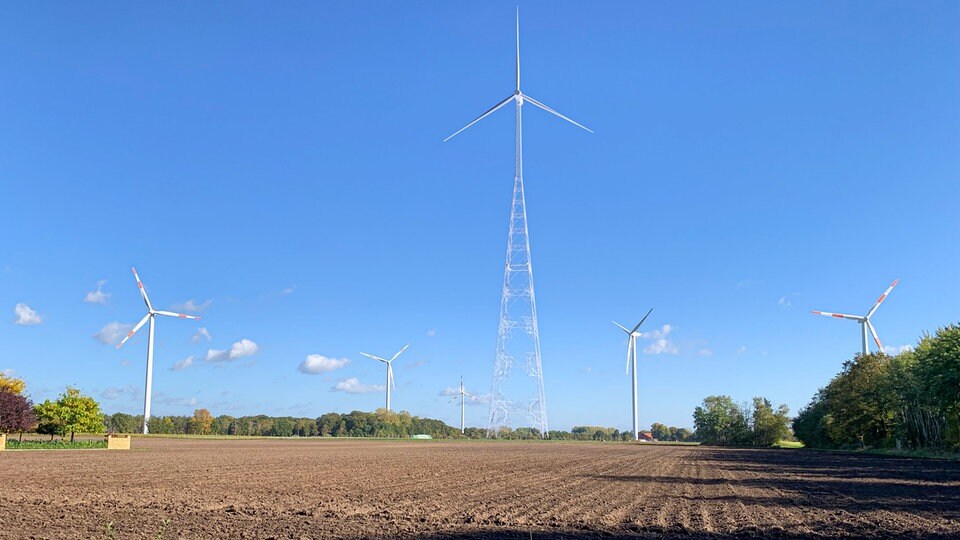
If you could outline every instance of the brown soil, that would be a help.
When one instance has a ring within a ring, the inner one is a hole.
[[[0,453],[0,537],[7,538],[424,538],[503,538],[764,537],[787,538],[832,537],[887,537],[960,538],[960,463],[790,450],[746,450],[613,444],[311,440],[210,440],[134,439],[132,451],[45,451]]]

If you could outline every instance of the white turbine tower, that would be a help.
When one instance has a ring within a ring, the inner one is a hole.
[[[465,434],[465,401],[466,397],[476,400],[477,398],[471,394],[467,393],[465,390],[462,377],[461,378],[458,393],[448,402],[451,403],[459,399],[461,407],[461,434]]]
[[[883,347],[875,329],[870,321],[870,317],[874,314],[880,305],[897,285],[900,279],[896,279],[878,299],[874,305],[865,316],[859,316],[835,313],[816,311],[811,313],[820,315],[842,319],[856,320],[861,326],[862,352],[865,355],[869,353],[868,338],[867,334],[868,330],[872,335],[878,347],[878,352],[883,352]]]
[[[537,317],[522,171],[522,105],[529,103],[578,127],[592,133],[589,129],[521,91],[520,81],[519,16],[517,12],[516,37],[515,91],[443,141],[449,140],[511,102],[516,105],[515,158],[515,175],[504,277],[501,299],[497,347],[495,359],[488,428],[488,436],[496,436],[501,427],[509,427],[511,412],[527,412],[534,426],[546,437],[548,430]],[[536,384],[536,396],[523,406],[506,386],[510,371],[517,364]]]
[[[128,340],[149,320],[145,390],[144,413],[142,433],[148,434],[148,422],[150,418],[152,383],[153,353],[155,332],[155,316],[160,315],[179,318],[199,320],[201,317],[153,309],[143,285],[135,268],[132,268],[139,290],[148,310],[147,314],[140,321],[123,339],[115,348],[119,349]]]
[[[638,330],[652,311],[652,307],[648,312],[632,330],[629,330],[615,321],[611,322],[628,334],[628,342],[626,366],[626,373],[629,374],[632,360],[633,376],[632,386],[633,422],[633,428],[635,440],[639,440],[638,411],[638,398],[637,365],[636,340],[641,334]]]
[[[387,367],[386,386],[386,410],[390,412],[391,402],[391,386],[395,387],[393,372],[392,367],[392,362],[404,352],[409,347],[409,342],[401,349],[389,360],[363,352],[360,353],[369,358],[385,363]]]

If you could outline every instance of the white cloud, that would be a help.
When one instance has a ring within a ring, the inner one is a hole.
[[[17,303],[14,309],[17,319],[15,320],[15,324],[22,325],[36,325],[42,323],[43,320],[39,313],[32,309],[27,304],[21,303]]]
[[[192,337],[191,340],[193,343],[197,343],[201,341],[201,339],[206,339],[207,343],[212,341],[212,337],[208,329],[204,327],[200,327],[197,331]]]
[[[198,304],[192,298],[182,304],[175,306],[175,309],[182,311],[195,312],[199,312],[203,311],[208,308],[212,304],[213,300],[208,300],[202,303]]]
[[[704,348],[698,351],[699,356],[711,356],[714,354],[712,349]]]
[[[354,394],[359,394],[384,391],[385,387],[382,385],[369,385],[361,383],[355,376],[341,381],[331,388],[331,392],[344,392]]]
[[[171,367],[171,371],[179,371],[185,369],[189,367],[193,364],[195,356],[191,355],[176,363]]]
[[[429,337],[434,337],[438,334],[437,333],[436,329],[430,329],[426,332],[426,336]]]
[[[128,333],[133,328],[133,324],[124,324],[116,321],[108,323],[108,324],[93,336],[96,340],[105,345],[112,345],[118,343],[122,337]]]
[[[84,298],[84,302],[100,304],[106,304],[112,293],[107,293],[102,290],[103,287],[107,281],[105,280],[101,280],[97,282],[97,287],[95,291],[89,291]]]
[[[1,374],[6,377],[13,377],[16,375],[16,371],[12,369],[2,369],[4,370],[0,370],[0,374]]]
[[[301,372],[307,374],[318,374],[333,371],[341,368],[350,363],[350,360],[345,358],[341,359],[331,358],[316,354],[311,354],[306,357],[304,361],[299,364],[298,369]]]
[[[282,289],[279,294],[282,296],[286,296],[291,294],[295,291],[295,287],[289,287]]]
[[[737,351],[737,354],[742,354],[746,352],[747,350],[747,346],[743,345],[739,347]]]
[[[190,407],[197,406],[199,403],[196,397],[185,398],[166,395],[160,392],[157,392],[154,397],[154,401],[157,403],[169,406],[178,407]]]
[[[132,365],[131,362],[125,359],[124,359],[120,361],[120,365],[124,367],[128,367]]]
[[[131,385],[127,385],[123,387],[108,387],[100,393],[101,398],[108,400],[113,400],[120,399],[128,401],[133,401],[142,397],[142,392],[138,387]]]
[[[909,345],[903,345],[899,346],[883,346],[883,352],[888,355],[892,356],[906,352],[912,351],[913,347]]]
[[[778,299],[777,304],[782,307],[787,308],[791,308],[792,304],[791,300],[786,296],[783,296]]]
[[[651,354],[655,355],[664,354],[669,354],[673,355],[678,354],[678,348],[667,336],[674,330],[670,324],[664,324],[661,328],[653,331],[641,334],[641,338],[646,339],[651,339],[654,341],[642,351],[646,354]]]
[[[258,352],[259,348],[257,344],[251,340],[244,338],[239,341],[234,343],[229,350],[223,350],[209,349],[206,356],[206,362],[223,362],[236,360],[240,358],[252,356]]]
[[[240,341],[233,344],[229,352],[230,359],[234,359],[251,356],[257,353],[259,349],[258,345],[251,340],[245,338]]]

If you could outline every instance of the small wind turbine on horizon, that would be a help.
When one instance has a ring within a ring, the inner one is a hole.
[[[140,321],[123,339],[115,348],[119,349],[149,320],[146,375],[144,409],[144,414],[142,431],[143,435],[148,433],[148,422],[150,418],[152,382],[153,355],[155,331],[155,315],[161,315],[185,319],[199,320],[201,317],[153,309],[144,287],[135,268],[132,268],[142,298],[149,312]]]
[[[466,392],[463,384],[463,380],[461,376],[458,393],[451,399],[449,403],[452,403],[458,399],[460,399],[461,411],[461,434],[465,434],[465,398],[470,397],[473,401],[478,399],[474,396]]]
[[[867,331],[871,333],[878,347],[878,352],[883,352],[883,347],[881,342],[875,329],[870,321],[870,317],[874,314],[880,305],[897,285],[900,279],[896,279],[878,299],[874,305],[865,316],[859,316],[835,313],[816,311],[811,311],[811,313],[835,318],[854,320],[858,322],[861,327],[862,349],[862,354],[869,354],[869,349]]]
[[[385,363],[387,367],[386,390],[386,410],[390,412],[391,402],[391,386],[395,387],[393,372],[392,367],[392,362],[404,352],[409,347],[409,343],[405,345],[389,360],[373,355],[367,353],[361,352],[361,354],[369,358]]]
[[[648,312],[632,330],[629,330],[615,321],[611,322],[628,334],[628,344],[626,364],[626,373],[629,374],[632,360],[633,376],[632,387],[633,409],[633,428],[635,440],[639,440],[638,411],[638,394],[637,369],[636,338],[642,334],[638,330],[652,311],[652,307]]]

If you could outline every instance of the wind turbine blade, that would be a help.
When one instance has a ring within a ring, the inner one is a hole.
[[[147,294],[140,278],[135,268],[136,267],[132,267],[132,271],[138,284],[139,290],[144,301],[149,310],[152,311],[152,307],[148,298]]]
[[[878,299],[875,304],[871,309],[866,316],[867,318],[871,317],[880,305],[890,293],[894,289],[898,283],[900,279],[896,279],[886,290]]]
[[[386,359],[366,353],[362,352],[360,354],[369,358],[386,363],[388,362]]]
[[[199,316],[195,316],[166,311],[155,311],[156,314],[174,317],[188,319],[199,320],[202,318]]]
[[[876,343],[878,348],[878,352],[883,352],[883,347],[881,342],[875,329],[868,319],[865,323],[869,329]]]
[[[615,321],[610,321],[629,335],[630,331]]]
[[[448,403],[452,403],[456,401],[460,396],[458,395],[456,396],[454,396],[450,401],[449,399]]]
[[[132,330],[128,332],[128,333],[123,339],[116,347],[118,349],[138,331],[147,321],[151,315],[148,313]]]
[[[641,320],[633,329],[630,333],[632,334],[637,331],[650,314],[652,311],[652,307],[648,312]]]
[[[443,142],[446,142],[494,112],[515,98],[513,93],[511,95],[492,107],[468,124],[443,140]]]
[[[628,345],[626,361],[625,374],[629,374],[631,355],[632,350],[635,345],[634,344],[635,340],[631,335],[628,339]]]
[[[860,321],[866,319],[863,317],[844,314],[816,311],[811,311],[811,313],[831,317],[845,319]]]
[[[401,355],[409,346],[409,343],[408,343],[390,359],[390,363],[391,362]]]
[[[519,29],[519,6],[517,6],[516,13],[516,89],[519,93],[520,89],[520,52]]]
[[[565,116],[526,94],[522,94],[524,99],[532,103],[536,106],[567,121],[591,133],[595,133],[592,130],[573,120]]]
[[[389,384],[396,390],[396,386],[395,382],[392,368],[392,364],[389,362],[387,362],[388,368],[388,374]]]

